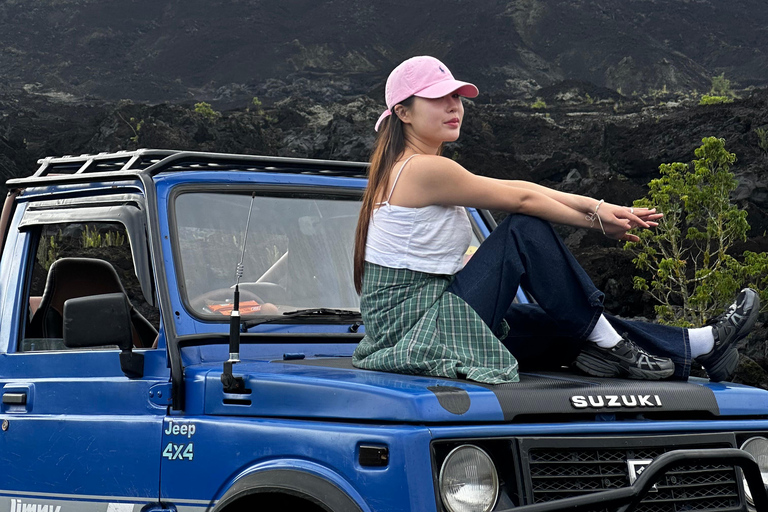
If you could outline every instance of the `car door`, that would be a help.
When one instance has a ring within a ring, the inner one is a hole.
[[[147,504],[158,504],[162,425],[170,399],[169,375],[164,349],[151,348],[154,340],[140,342],[133,352],[144,355],[143,376],[131,379],[122,371],[118,348],[68,349],[53,328],[33,333],[33,319],[52,288],[66,286],[49,275],[53,263],[62,258],[79,258],[108,261],[123,282],[149,270],[135,268],[137,238],[146,235],[125,217],[143,218],[140,205],[135,201],[99,208],[86,198],[87,208],[79,210],[75,201],[59,218],[48,209],[45,214],[46,225],[14,220],[14,244],[3,253],[3,276],[2,333],[8,333],[0,348],[0,388],[2,395],[0,418],[0,510],[21,511],[138,511]],[[146,283],[122,283],[128,294],[140,294]],[[94,330],[106,328],[95,313],[91,321]],[[17,209],[17,215],[31,214],[33,203]],[[157,329],[159,320],[149,320]],[[55,315],[44,321],[57,322]]]

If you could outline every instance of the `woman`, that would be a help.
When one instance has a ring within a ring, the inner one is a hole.
[[[474,175],[452,160],[440,156],[443,143],[458,139],[464,114],[461,97],[477,97],[476,86],[455,80],[446,66],[435,58],[423,56],[406,60],[389,75],[385,90],[387,108],[376,124],[377,136],[355,240],[355,284],[359,293],[366,334],[354,353],[353,364],[361,368],[467,379],[494,384],[519,380],[517,357],[524,365],[554,367],[573,362],[579,369],[593,376],[645,379],[687,378],[693,358],[704,366],[713,382],[730,378],[739,363],[735,343],[747,335],[756,320],[760,303],[754,290],[744,289],[726,314],[712,327],[685,329],[617,319],[603,313],[603,296],[553,231],[550,222],[595,229],[614,239],[637,241],[633,228],[653,228],[662,216],[653,209],[622,207],[592,198],[560,192],[528,182],[500,180]],[[471,239],[471,227],[463,207],[498,209],[509,213],[462,269],[463,257]],[[519,284],[535,298],[536,304],[513,304]]]

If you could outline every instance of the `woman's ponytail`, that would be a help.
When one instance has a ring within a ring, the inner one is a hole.
[[[404,124],[394,113],[381,122],[370,160],[370,165],[368,173],[368,185],[363,195],[361,208],[355,235],[354,252],[354,283],[356,291],[360,294],[362,290],[362,284],[367,238],[369,225],[376,203],[384,199],[386,195],[390,172],[405,150]],[[413,103],[413,96],[399,103],[407,108]]]

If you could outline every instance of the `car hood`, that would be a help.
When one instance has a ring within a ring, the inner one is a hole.
[[[522,373],[520,382],[498,385],[487,385],[464,380],[405,375],[353,368],[349,356],[313,359],[243,362],[234,366],[234,374],[243,378],[247,394],[224,393],[221,382],[222,364],[210,363],[188,366],[185,371],[189,400],[203,399],[205,414],[226,415],[420,423],[527,421],[551,421],[559,416],[564,420],[604,414],[634,418],[653,418],[676,419],[764,416],[768,410],[768,392],[746,386],[693,379],[689,382],[669,381],[656,382],[593,378],[562,372],[540,373]]]

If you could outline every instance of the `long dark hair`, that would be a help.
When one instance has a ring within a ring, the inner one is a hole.
[[[389,172],[405,150],[404,124],[393,111],[391,115],[384,119],[381,123],[370,160],[370,166],[368,172],[368,184],[363,196],[359,219],[356,229],[354,249],[354,283],[357,294],[361,293],[366,246],[369,224],[376,201],[385,196],[386,190],[389,183]],[[407,108],[414,102],[414,95],[398,103]]]

